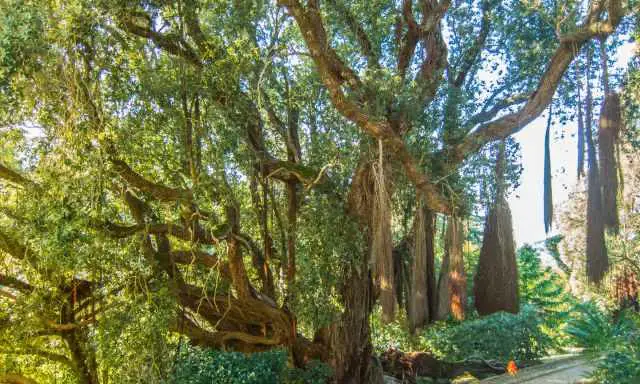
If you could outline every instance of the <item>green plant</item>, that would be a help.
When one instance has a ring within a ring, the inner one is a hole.
[[[598,365],[593,377],[598,383],[607,384],[630,384],[640,382],[640,317],[636,314],[628,311],[621,313],[619,322],[624,323],[624,326],[618,327],[618,334],[613,338],[614,342],[610,343],[611,349],[606,352],[603,359]]]
[[[459,360],[472,358],[495,359],[504,361],[512,359],[521,360],[532,360],[544,356],[553,344],[553,340],[541,330],[541,321],[539,317],[539,311],[535,306],[524,305],[519,314],[512,314],[501,312],[485,317],[454,324],[442,322],[436,324],[425,331],[420,337],[420,344],[423,349],[429,351],[442,358],[450,360]]]
[[[563,331],[569,319],[576,300],[566,289],[566,284],[560,276],[549,268],[544,268],[540,260],[539,252],[529,245],[525,245],[518,250],[519,291],[521,304],[533,305],[540,309],[540,314],[542,318],[542,330],[551,337],[557,346],[562,346],[569,343],[569,339]]]
[[[287,360],[288,356],[286,350],[274,350],[246,355],[238,352],[224,352],[216,350],[191,347],[181,347],[169,384],[175,384],[266,384],[324,384],[332,375],[332,371],[326,364],[316,361],[309,362],[305,369],[287,368]]]
[[[630,332],[634,328],[633,323],[628,317],[623,314],[616,320],[611,319],[609,315],[603,311],[593,302],[586,302],[576,306],[575,310],[575,314],[569,322],[566,331],[573,339],[576,345],[593,352],[607,351],[613,348],[616,344],[618,338]]]

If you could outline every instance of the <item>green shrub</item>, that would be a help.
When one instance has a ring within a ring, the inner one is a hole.
[[[604,352],[604,358],[600,362],[593,376],[599,384],[634,384],[640,382],[640,316],[629,311],[621,313],[616,321],[602,322],[603,317],[608,320],[600,311],[594,313],[593,309],[581,324],[589,324],[588,328],[580,328],[583,332],[579,333],[579,339],[592,350]],[[584,337],[586,332],[597,334],[596,336]],[[598,324],[602,328],[595,328]]]
[[[621,346],[607,353],[602,361],[598,365],[593,377],[598,383],[605,384],[636,384],[640,382],[640,354],[637,345],[640,339],[635,340],[636,345],[629,345]]]
[[[606,313],[598,308],[596,304],[592,302],[586,302],[575,307],[574,314],[567,327],[566,331],[573,339],[576,345],[592,352],[606,351],[610,349],[618,343],[618,338],[630,332],[634,327],[632,320],[628,316],[622,315],[615,321]]]
[[[541,310],[543,325],[542,330],[553,339],[556,347],[566,346],[570,341],[564,330],[577,300],[566,289],[566,282],[556,273],[542,265],[538,251],[529,245],[524,245],[518,251],[519,292],[521,303],[533,305]],[[548,242],[554,244],[558,239]]]
[[[328,366],[320,362],[310,362],[306,369],[287,368],[288,356],[286,350],[275,350],[247,355],[237,352],[224,352],[216,350],[190,347],[183,347],[179,353],[170,382],[172,384],[283,384],[324,384],[332,375],[332,371]]]
[[[481,359],[494,359],[504,361],[512,359],[521,360],[532,360],[545,356],[553,343],[549,336],[542,332],[539,311],[536,307],[525,305],[517,315],[502,312],[481,318],[469,320],[461,323],[436,323],[421,335],[420,342],[422,348],[442,358],[449,360],[459,360],[476,358]]]

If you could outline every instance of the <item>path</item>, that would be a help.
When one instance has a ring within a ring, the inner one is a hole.
[[[580,383],[584,384],[593,382],[585,378],[595,369],[594,363],[583,358],[579,357],[570,357],[532,367],[523,369],[514,377],[503,375],[490,378],[481,381],[481,383],[492,384],[522,383],[535,384],[576,384]]]

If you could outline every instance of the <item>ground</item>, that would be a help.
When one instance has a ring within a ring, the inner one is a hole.
[[[522,370],[514,377],[506,375],[499,376],[483,380],[481,383],[501,384],[514,383],[545,384],[566,384],[591,383],[585,377],[589,375],[595,368],[594,363],[583,358],[577,357],[571,357],[557,361],[554,361]]]

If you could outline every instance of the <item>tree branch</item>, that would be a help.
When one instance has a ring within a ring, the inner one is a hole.
[[[347,26],[360,46],[360,48],[367,61],[369,68],[377,69],[380,68],[380,54],[373,46],[370,39],[363,26],[358,21],[355,16],[345,4],[340,0],[328,0],[336,10],[339,16],[343,18]]]
[[[191,201],[193,197],[191,191],[189,190],[168,187],[150,181],[146,179],[131,168],[128,164],[123,161],[111,156],[110,160],[114,166],[114,170],[126,181],[132,186],[146,193],[150,194],[155,198],[161,201],[178,201],[180,200]]]
[[[469,134],[458,144],[449,149],[447,155],[450,164],[456,164],[462,161],[468,155],[477,151],[483,146],[489,142],[505,138],[519,131],[541,114],[549,104],[564,74],[571,63],[578,54],[582,46],[591,38],[605,36],[614,32],[621,20],[622,15],[621,0],[611,0],[609,20],[589,23],[570,35],[562,39],[558,47],[550,60],[546,70],[539,82],[537,89],[529,98],[524,106],[519,110],[483,125]]]
[[[11,276],[0,274],[0,286],[5,286],[14,289],[23,293],[29,293],[33,291],[34,287],[28,283]]]
[[[0,178],[8,181],[14,184],[19,185],[25,188],[34,187],[38,188],[37,184],[23,176],[17,172],[12,170],[0,163]]]

